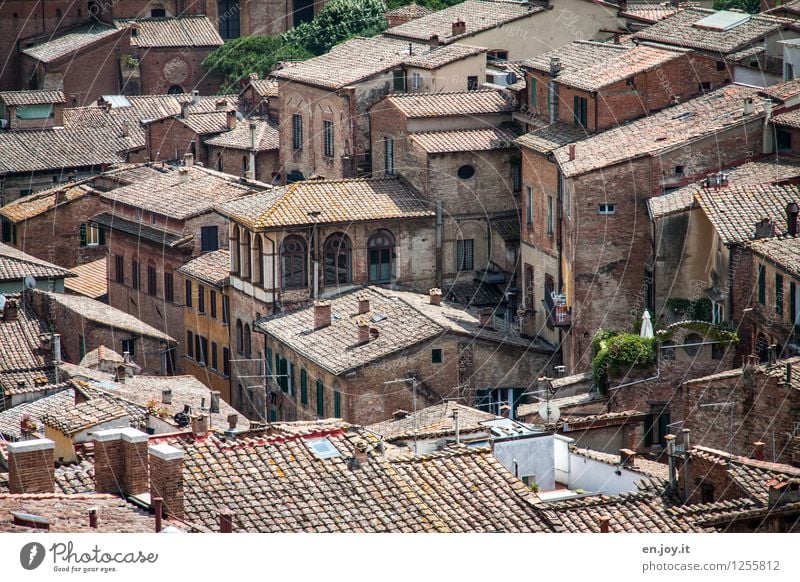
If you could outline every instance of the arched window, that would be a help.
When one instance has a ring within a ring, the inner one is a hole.
[[[307,287],[307,249],[305,241],[301,237],[295,236],[291,236],[284,239],[281,248],[282,286],[284,289],[299,288]]]
[[[241,274],[242,278],[250,278],[252,273],[251,268],[251,239],[249,231],[243,230],[241,237],[242,242],[241,261],[242,259]]]
[[[388,230],[379,230],[370,237],[368,243],[368,256],[369,272],[368,277],[370,282],[386,282],[390,281],[393,274],[393,265],[395,241],[393,236]]]
[[[349,237],[342,233],[337,233],[329,236],[324,243],[324,279],[325,285],[345,284],[350,283],[352,278],[351,271],[351,256],[352,252],[351,243]]]
[[[243,333],[243,326],[241,320],[237,319],[236,326],[236,350],[239,355],[243,353],[244,340]]]
[[[244,348],[243,352],[246,358],[251,358],[251,336],[249,323],[244,325],[243,338]]]
[[[185,92],[182,86],[176,84],[171,86],[170,86],[168,90],[168,94],[182,94]]]
[[[256,234],[254,237],[254,245],[253,273],[252,282],[264,287],[263,255],[263,241],[260,235]]]
[[[231,257],[231,270],[233,274],[240,275],[241,261],[239,239],[239,230],[238,226],[234,224],[233,226],[233,230],[230,241]]]

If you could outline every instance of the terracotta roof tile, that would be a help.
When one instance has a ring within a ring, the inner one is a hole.
[[[65,289],[69,292],[85,296],[97,300],[108,294],[107,264],[108,260],[107,256],[75,267],[71,270],[77,277],[65,279]]]
[[[550,72],[551,59],[558,58],[561,66],[559,75],[580,74],[580,72],[614,58],[629,51],[631,47],[626,45],[608,43],[593,41],[578,40],[524,61],[522,63],[524,67],[546,73]]]
[[[796,78],[791,80],[766,87],[760,92],[764,95],[780,101],[784,101],[799,94],[800,94],[800,78]]]
[[[800,127],[800,109],[794,109],[794,110],[776,115],[770,120],[770,123],[776,126],[782,126],[796,129]]]
[[[382,436],[385,442],[389,442],[411,438],[415,435],[419,438],[434,438],[441,435],[454,434],[455,430],[453,415],[454,411],[458,411],[459,430],[464,433],[482,430],[489,431],[480,423],[498,418],[493,414],[453,402],[447,401],[442,403],[419,410],[416,414],[410,413],[399,419],[391,419],[365,427],[368,430]]]
[[[748,246],[753,252],[753,253],[766,258],[782,268],[788,273],[796,277],[800,277],[800,239],[788,235],[784,237],[768,239],[763,239],[749,242]]]
[[[4,243],[0,243],[0,281],[8,282],[15,281],[21,281],[28,276],[41,279],[75,277],[71,271],[35,257]]]
[[[440,117],[504,113],[513,111],[515,107],[505,94],[499,91],[491,90],[445,93],[405,94],[389,95],[386,100],[396,106],[406,117],[411,118]]]
[[[163,18],[151,18],[131,20],[116,20],[114,23],[117,28],[128,28],[135,22],[138,29],[135,36],[131,35],[131,46],[146,48],[179,47],[214,47],[221,46],[224,42],[217,31],[216,26],[204,15],[186,15],[186,16]]]
[[[401,6],[392,10],[387,11],[384,15],[387,16],[396,16],[412,18],[418,18],[433,13],[434,11],[424,6],[422,6],[412,2],[412,3]]]
[[[65,98],[63,92],[59,90],[25,90],[21,91],[4,91],[0,92],[0,101],[8,106],[51,104],[65,103]]]
[[[94,23],[89,25],[79,27],[63,33],[52,36],[44,41],[27,48],[22,48],[22,53],[36,60],[47,63],[54,61],[71,53],[118,34],[120,30],[104,24]]]
[[[517,136],[512,131],[494,127],[477,129],[459,130],[414,133],[410,135],[410,140],[416,143],[427,153],[482,151],[513,148]]]
[[[249,123],[255,123],[255,151],[266,151],[277,150],[279,146],[279,132],[277,127],[265,120],[258,119],[254,119],[249,122],[247,120],[239,122],[234,130],[225,132],[210,139],[205,140],[205,145],[241,150],[251,150],[251,141]]]
[[[59,206],[84,198],[84,196],[98,193],[89,185],[86,181],[70,183],[19,198],[0,208],[0,215],[12,222],[21,222],[48,212]]]
[[[70,436],[84,430],[93,428],[105,423],[116,420],[127,419],[127,411],[111,399],[99,398],[93,398],[87,401],[76,405],[74,404],[56,412],[48,412],[41,415],[42,423],[61,432],[66,435]]]
[[[404,66],[426,69],[435,69],[455,61],[484,53],[488,50],[484,47],[472,46],[465,44],[454,44],[441,46],[430,49],[421,49],[406,57],[403,61]]]
[[[574,125],[564,123],[560,121],[548,124],[541,128],[532,131],[516,139],[516,143],[537,152],[548,154],[567,144],[578,142],[583,139],[589,137],[587,131]]]
[[[230,251],[227,249],[219,249],[219,250],[202,254],[181,266],[178,271],[186,275],[216,287],[220,288],[226,284],[230,273]]]

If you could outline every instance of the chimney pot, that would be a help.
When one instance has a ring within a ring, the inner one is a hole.
[[[765,442],[758,441],[753,443],[754,449],[753,454],[753,458],[760,461],[764,461]]]
[[[361,292],[357,297],[358,301],[358,314],[364,314],[370,311],[369,301],[369,294],[365,292]]]
[[[800,208],[796,202],[793,201],[788,203],[786,207],[787,221],[787,231],[790,236],[796,236],[797,234],[798,214],[800,214]]]
[[[8,482],[9,492],[13,494],[44,493],[54,493],[54,453],[55,443],[48,439],[35,439],[24,441],[7,443],[8,457]]]
[[[219,522],[220,533],[232,533],[233,527],[233,512],[228,509],[221,509],[218,514]]]
[[[226,122],[228,130],[232,130],[236,128],[237,123],[236,110],[228,110],[226,114]]]
[[[3,321],[13,321],[17,320],[18,316],[18,308],[16,300],[9,299],[6,303],[3,312]]]
[[[184,184],[188,182],[189,175],[188,174],[188,169],[184,168],[180,168],[178,169],[179,179],[180,184]]]
[[[431,305],[440,305],[442,296],[442,292],[440,288],[430,288],[429,291],[429,301]]]
[[[633,468],[635,465],[635,459],[636,455],[635,451],[628,449],[620,449],[620,459],[621,465],[625,468]]]
[[[219,413],[220,409],[220,399],[221,395],[220,391],[211,391],[210,406],[210,413]]]
[[[236,428],[238,421],[238,414],[232,413],[233,414],[229,414],[227,418],[230,430],[234,430]]]
[[[549,65],[550,67],[550,76],[554,77],[558,76],[562,68],[561,62],[559,57],[551,57]]]
[[[153,501],[153,505],[155,517],[155,532],[157,533],[161,532],[162,528],[163,512],[163,498],[159,497],[154,497],[152,501]]]
[[[170,388],[165,388],[167,389],[162,389],[162,403],[167,404],[171,404],[172,402],[172,389]]]
[[[184,167],[189,168],[193,167],[194,163],[194,155],[191,153],[186,153],[184,156]]]
[[[601,533],[609,533],[610,529],[610,516],[605,515],[597,517],[597,520]]]
[[[452,23],[452,35],[453,37],[465,34],[466,32],[466,24],[463,20],[459,19]]]
[[[198,104],[200,101],[200,95],[199,90],[194,89],[196,90],[192,90],[192,104]]]
[[[569,144],[569,150],[568,148],[569,156],[569,161],[571,161],[575,160],[576,156],[576,144]]]
[[[358,329],[358,345],[361,345],[369,343],[370,337],[370,323],[367,318],[362,316],[358,318],[356,322]]]
[[[209,417],[207,414],[198,414],[200,415],[193,416],[191,420],[191,425],[193,434],[197,437],[205,436],[209,431],[210,426]]]
[[[405,410],[399,409],[393,413],[393,419],[396,420],[401,420],[406,418],[409,416],[409,412]]]
[[[98,511],[96,507],[94,507],[89,509],[89,527],[95,529],[98,527]]]
[[[433,49],[438,47],[439,45],[439,36],[435,34],[430,36],[428,43],[429,49]]]
[[[331,301],[315,301],[313,306],[314,312],[314,330],[318,330],[327,327],[331,324]]]
[[[764,218],[755,224],[755,231],[754,238],[757,239],[771,238],[775,236],[776,232],[775,225],[769,218]]]
[[[494,311],[490,308],[484,308],[479,311],[479,323],[482,328],[493,329]]]
[[[181,103],[181,112],[180,117],[184,119],[187,119],[189,115],[189,110],[192,105],[192,101],[185,101]]]
[[[753,114],[755,110],[755,106],[754,101],[752,97],[748,97],[744,99],[744,104],[743,109],[744,115],[749,115]]]

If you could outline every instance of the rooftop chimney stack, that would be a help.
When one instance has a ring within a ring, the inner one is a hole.
[[[182,167],[178,169],[179,179],[179,183],[184,184],[188,182],[189,174],[188,169]]]
[[[623,448],[625,449],[620,449],[620,462],[623,468],[635,468],[635,460],[636,454],[634,450]]]
[[[237,123],[236,110],[228,110],[226,114],[226,122],[228,130],[235,130]]]
[[[129,137],[130,133],[129,127],[129,123],[124,121],[121,127],[121,137]]]
[[[793,479],[783,480],[776,478],[767,482],[768,490],[768,502],[770,507],[774,508],[783,506],[790,503],[795,503],[800,501],[800,479]]]
[[[172,402],[172,389],[170,388],[165,388],[167,389],[162,389],[162,403],[165,404],[171,404]]]
[[[357,297],[358,301],[358,313],[363,315],[370,311],[369,294],[365,292],[361,292]]]
[[[550,65],[550,75],[555,78],[560,72],[562,67],[561,62],[559,57],[551,57],[549,67]]]
[[[442,291],[438,288],[430,288],[429,291],[429,301],[431,305],[440,305],[442,296]]]
[[[155,532],[157,533],[161,532],[162,528],[163,512],[163,498],[159,497],[154,497],[152,500],[152,505],[154,510],[155,522]]]
[[[221,509],[218,515],[219,521],[219,527],[220,533],[232,533],[233,527],[233,512],[228,509]]]
[[[236,428],[238,421],[238,414],[234,413],[232,413],[227,416],[228,426],[229,424],[229,430],[233,430]]]
[[[183,451],[166,444],[151,445],[148,450],[150,465],[150,488],[151,498],[160,497],[164,500],[164,509],[167,514],[181,519],[184,518],[184,497],[183,476],[182,472],[184,455]]]
[[[220,411],[220,399],[221,395],[220,391],[211,391],[210,404],[210,413],[218,414]]]
[[[568,154],[569,156],[569,161],[574,161],[576,157],[576,144],[569,144]]]
[[[610,529],[610,517],[607,515],[602,515],[597,518],[598,523],[600,531],[600,533],[609,533]]]
[[[250,147],[251,151],[256,149],[256,136],[257,124],[253,121],[249,122]]]
[[[787,231],[789,235],[793,237],[797,236],[797,232],[798,214],[800,214],[800,206],[795,202],[793,201],[788,203],[786,207],[787,223]]]
[[[100,493],[119,493],[132,496],[148,492],[148,462],[147,457],[148,435],[131,427],[126,428],[103,430],[94,433],[95,481],[95,492]]]
[[[54,453],[55,443],[48,439],[36,439],[24,441],[7,443],[8,457],[8,487],[11,494],[54,493]]]
[[[409,412],[405,410],[400,409],[396,411],[392,415],[394,420],[401,420],[406,418],[409,416]]]
[[[95,507],[89,509],[88,515],[89,517],[89,527],[95,530],[98,526],[98,509]]]
[[[190,153],[186,153],[184,156],[184,167],[188,168],[192,168],[194,164],[194,154]]]
[[[748,97],[744,99],[743,111],[744,115],[752,115],[755,110],[755,105],[754,101],[752,97]]]
[[[764,218],[755,224],[755,229],[754,238],[757,239],[771,238],[775,236],[776,232],[775,224],[768,218]]]
[[[753,458],[760,461],[764,460],[765,443],[761,441],[753,442],[754,451],[753,449]]]
[[[8,299],[3,310],[3,321],[13,321],[17,320],[18,316],[18,309],[17,302],[12,299]]]
[[[194,89],[196,90],[192,90],[192,104],[197,105],[195,104],[199,104],[200,100],[200,95],[199,90]]]
[[[362,316],[357,319],[358,337],[358,345],[363,345],[369,343],[370,337],[370,327],[368,318]]]
[[[215,101],[215,109],[218,111],[227,111],[228,109],[228,105],[227,100],[223,99],[219,99]]]
[[[438,47],[439,45],[439,36],[435,34],[434,34],[429,37],[428,43],[429,49],[434,49]]]
[[[314,302],[314,330],[318,330],[330,326],[331,322],[331,301],[320,300]]]
[[[452,22],[452,35],[453,37],[462,35],[466,33],[466,24],[463,20],[459,19]]]
[[[53,364],[57,366],[63,363],[62,359],[61,348],[61,338],[60,334],[52,334],[52,350]]]
[[[202,437],[207,435],[210,429],[210,420],[208,414],[200,414],[191,417],[191,425],[192,431],[195,437]]]
[[[189,110],[192,105],[192,101],[185,101],[181,103],[181,118],[186,119],[188,118],[189,114]]]

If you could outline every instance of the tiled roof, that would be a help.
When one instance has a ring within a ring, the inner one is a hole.
[[[559,75],[578,74],[582,71],[603,63],[629,51],[631,47],[624,45],[592,41],[578,40],[524,61],[522,63],[524,67],[550,74],[551,58],[558,58],[561,67]]]
[[[448,116],[483,115],[509,112],[514,110],[514,105],[503,92],[492,90],[444,93],[397,94],[388,96],[386,100],[394,105],[408,118],[444,117]]]
[[[249,124],[246,120],[239,122],[234,130],[225,132],[210,139],[205,140],[205,145],[250,151],[251,147],[251,141]],[[277,150],[279,146],[279,132],[277,127],[265,120],[258,119],[254,119],[249,122],[256,124],[255,133],[255,151],[264,151]]]
[[[51,394],[68,388],[66,382],[62,382],[56,383],[55,372],[55,368],[51,366],[37,368],[33,365],[31,369],[9,372],[0,372],[0,383],[6,396],[11,396],[27,394],[33,394],[38,397],[47,394]]]
[[[786,228],[785,209],[789,202],[800,200],[800,187],[793,185],[773,185],[764,184],[703,190],[697,193],[696,199],[724,244],[728,244],[747,241],[754,238],[756,223],[766,218],[770,219],[774,222],[776,235],[784,233]]]
[[[314,435],[276,438],[239,439],[234,443],[225,443],[214,437],[188,443],[181,441],[173,445],[184,450],[184,492],[186,519],[214,530],[218,528],[216,515],[212,508],[224,505],[234,512],[234,532],[409,532],[546,531],[533,504],[535,499],[522,482],[516,479],[485,449],[468,449],[464,447],[423,457],[384,460],[376,450],[377,439],[360,429],[322,431]],[[319,438],[327,440],[340,455],[332,458],[319,459],[309,444]],[[349,462],[357,449],[366,450],[367,457],[356,469]]]
[[[8,106],[51,104],[65,103],[65,98],[63,92],[59,90],[25,90],[21,91],[4,91],[0,92],[0,101]]]
[[[108,258],[105,256],[94,261],[77,266],[71,269],[77,277],[65,279],[65,289],[69,292],[85,296],[94,299],[98,299],[108,294],[107,264]]]
[[[800,128],[800,109],[795,109],[790,111],[776,115],[769,121],[774,125],[795,128]]]
[[[43,517],[49,521],[49,531],[59,533],[155,533],[155,519],[147,512],[136,508],[118,496],[107,494],[92,494],[69,495],[61,493],[51,494],[0,494],[0,532],[30,534],[33,530],[29,527],[13,524],[11,512],[19,512]],[[97,509],[97,528],[90,528],[88,514],[90,509]]]
[[[126,28],[135,25],[138,29],[135,36],[131,35],[130,43],[132,47],[151,48],[174,47],[212,47],[221,46],[224,42],[217,31],[216,26],[204,15],[188,15],[179,17],[161,18],[151,18],[132,20],[116,20],[114,25],[118,28]]]
[[[800,177],[800,160],[770,157],[762,160],[753,161],[724,171],[728,181],[728,185],[733,187],[752,184],[769,184]],[[663,195],[650,198],[647,202],[650,215],[654,219],[690,209],[694,206],[696,194],[704,190],[704,181],[699,181]]]
[[[74,393],[71,388],[60,391],[56,394],[21,404],[0,412],[0,435],[7,440],[15,441],[21,439],[20,421],[23,415],[29,415],[38,426],[37,431],[43,434],[43,430],[40,419],[45,414],[61,411],[74,404]]]
[[[239,184],[236,177],[196,166],[180,169],[188,171],[187,181],[181,182],[178,168],[166,168],[158,175],[104,193],[102,197],[112,203],[123,204],[180,220],[184,220],[211,210],[214,205],[235,199],[252,192],[252,188]],[[169,200],[169,204],[165,205],[163,200]]]
[[[227,249],[219,249],[219,250],[202,254],[181,266],[178,271],[188,276],[206,283],[213,286],[220,288],[227,282],[230,272],[230,251]]]
[[[633,465],[625,467],[629,470],[641,473],[648,476],[665,481],[669,479],[669,468],[667,464],[653,461],[637,456],[634,460]],[[620,456],[589,449],[583,449],[577,448],[574,453],[581,456],[615,466],[620,465]],[[600,420],[608,415],[594,415],[583,419],[587,421]],[[644,415],[644,413],[633,411],[637,415]],[[611,414],[620,414],[618,413],[608,413]]]
[[[493,231],[501,236],[504,241],[520,241],[520,222],[518,214],[513,216],[501,217],[490,219],[490,224]]]
[[[535,14],[544,10],[541,6],[530,3],[494,1],[466,0],[466,1],[389,29],[383,34],[395,37],[423,41],[427,41],[433,35],[438,35],[440,42],[449,43],[461,38],[489,29],[499,27],[510,22]],[[452,25],[457,19],[466,23],[466,34],[453,36]]]
[[[412,18],[418,18],[433,13],[433,10],[430,9],[412,2],[412,3],[401,6],[392,10],[387,11],[384,15],[387,16],[396,16]]]
[[[516,143],[522,146],[533,150],[540,153],[548,154],[565,145],[577,142],[589,136],[586,130],[560,121],[556,121],[517,138]]]
[[[742,24],[726,30],[713,29],[706,26],[699,26],[695,24],[716,12],[712,10],[697,8],[687,8],[634,34],[634,38],[720,53],[732,53],[755,43],[761,43],[765,36],[778,32],[788,25],[788,21],[764,15],[752,15]]]
[[[330,223],[346,223],[371,220],[433,217],[436,213],[404,182],[398,178],[355,179],[304,181],[290,185],[270,204],[271,197],[268,193],[217,206],[224,213],[258,229]],[[320,213],[315,219],[309,215],[314,210]]]
[[[84,430],[92,428],[107,422],[127,418],[127,412],[118,404],[111,399],[99,398],[93,398],[79,404],[70,406],[55,412],[47,412],[41,415],[42,423],[61,432],[66,435],[70,436]]]
[[[672,7],[669,3],[657,4],[653,3],[633,4],[629,3],[626,9],[620,12],[619,17],[628,18],[642,22],[652,24],[664,19],[676,13],[679,9]]]
[[[416,414],[410,413],[403,418],[386,420],[364,428],[383,437],[384,441],[389,442],[411,438],[431,438],[455,433],[455,426],[453,416],[454,411],[458,410],[458,417],[459,431],[465,433],[484,430],[489,431],[479,423],[489,420],[493,420],[497,418],[494,414],[449,401],[419,410]]]
[[[268,97],[278,97],[278,87],[279,85],[277,81],[273,79],[251,79],[250,84],[258,95],[263,98]]]
[[[784,101],[799,94],[800,94],[800,78],[795,78],[791,80],[766,87],[760,92],[769,97],[780,101]]]
[[[454,44],[436,47],[431,49],[427,48],[414,53],[403,60],[403,64],[410,67],[420,68],[429,70],[438,68],[455,61],[487,52],[486,47],[480,47],[463,44]]]
[[[113,36],[119,32],[116,28],[104,24],[94,23],[89,25],[79,27],[65,33],[51,36],[43,42],[21,50],[22,53],[39,61],[47,63],[52,62],[73,52],[87,47],[95,43]]]
[[[464,152],[475,151],[482,151],[513,148],[517,136],[512,131],[495,127],[486,128],[413,133],[409,138],[428,153]]]
[[[0,243],[0,281],[22,281],[27,275],[39,279],[45,279],[52,278],[57,279],[75,276],[68,270],[32,256],[4,243]]]
[[[106,304],[84,296],[49,292],[37,290],[33,293],[41,293],[46,295],[46,300],[59,305],[66,309],[75,313],[85,319],[116,330],[129,332],[146,337],[155,338],[172,343],[177,342],[174,338],[138,319],[134,316]]]
[[[12,222],[20,222],[38,216],[59,206],[82,198],[88,194],[97,193],[86,181],[75,183],[69,183],[19,198],[0,208],[0,215]]]
[[[614,128],[584,140],[576,145],[575,159],[569,160],[569,150],[566,146],[555,151],[555,157],[566,177],[570,177],[635,159],[642,156],[655,155],[671,150],[689,141],[716,134],[764,115],[763,103],[756,98],[756,88],[733,84],[641,119]],[[744,114],[743,100],[750,97],[754,98],[754,109],[752,114]]]
[[[86,353],[79,363],[80,366],[95,369],[103,362],[107,362],[119,364],[125,363],[125,358],[118,353],[104,345],[101,345],[96,348]]]
[[[199,135],[218,134],[229,130],[227,123],[227,113],[224,111],[214,111],[210,112],[194,113],[184,118],[175,119],[186,126]]]
[[[748,243],[749,248],[755,253],[768,259],[785,270],[789,274],[800,277],[800,239],[788,235],[780,238],[764,239],[758,240]]]
[[[86,460],[81,460],[80,462],[56,467],[54,474],[55,490],[67,495],[88,494],[95,492],[94,470],[94,465]]]

